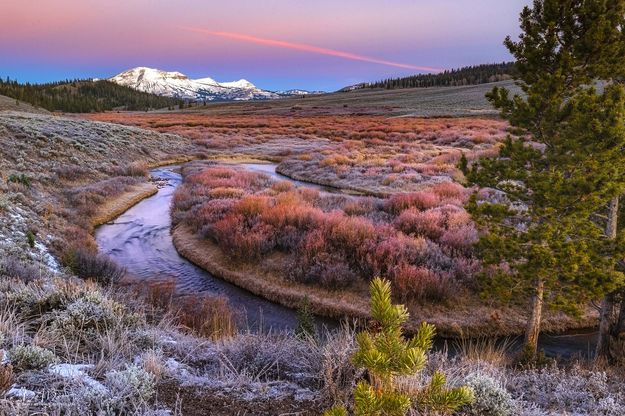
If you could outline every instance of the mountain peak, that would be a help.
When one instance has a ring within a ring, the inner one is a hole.
[[[247,80],[245,79],[241,79],[237,81],[227,82],[221,83],[221,86],[222,85],[233,88],[256,88],[256,86]]]
[[[263,100],[280,98],[292,94],[278,93],[261,89],[246,79],[228,82],[219,82],[210,77],[191,79],[183,73],[175,71],[165,71],[158,69],[146,67],[136,67],[125,71],[109,79],[109,81],[141,91],[163,96],[173,97],[186,100],[200,101],[227,100]]]
[[[209,77],[197,79],[191,79],[183,73],[175,71],[164,71],[159,69],[144,67],[137,67],[125,71],[109,79],[110,81],[145,92],[188,100],[201,101],[224,100],[258,100],[279,98],[279,94],[257,88],[254,84],[244,79],[237,81],[220,83]]]
[[[154,78],[152,79],[161,78],[188,79],[188,77],[180,72],[174,71],[166,71],[158,69],[146,67],[136,67],[125,71],[112,78],[125,77],[133,77]]]

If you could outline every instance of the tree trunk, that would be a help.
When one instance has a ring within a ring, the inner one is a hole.
[[[622,300],[624,299],[623,294],[623,290],[621,290],[620,295],[621,302],[620,303],[620,308],[614,331],[614,334],[619,335],[623,332],[625,331],[625,302]]]
[[[612,292],[605,296],[601,304],[600,321],[598,339],[596,350],[596,358],[602,357],[608,359],[610,358],[610,350],[609,346],[610,342],[610,335],[612,324],[613,296]]]
[[[537,280],[536,291],[532,299],[532,309],[530,318],[527,324],[525,339],[525,348],[526,358],[531,359],[535,359],[538,347],[538,339],[540,331],[544,298],[544,280],[540,278]]]
[[[617,236],[618,219],[619,203],[619,197],[615,197],[609,202],[608,211],[608,218],[605,230],[605,234],[607,238],[611,240],[615,240]]]
[[[596,357],[602,357],[610,360],[610,344],[611,330],[614,326],[613,319],[613,312],[615,293],[610,293],[605,296],[601,305],[600,321],[598,339],[596,350]],[[608,219],[606,224],[605,233],[606,237],[611,240],[615,240],[617,236],[619,201],[619,197],[615,197],[610,202],[608,208]]]

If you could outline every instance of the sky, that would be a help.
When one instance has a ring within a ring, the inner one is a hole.
[[[219,81],[231,81],[245,78],[262,88],[276,90],[296,88],[331,91],[356,83],[485,63],[500,62],[512,59],[502,43],[507,35],[518,36],[518,14],[528,0],[143,0],[0,0],[0,76],[27,82],[41,82],[78,78],[107,78],[132,67],[143,66],[181,72],[193,78],[211,77]]]

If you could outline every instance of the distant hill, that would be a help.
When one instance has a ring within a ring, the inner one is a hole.
[[[121,86],[107,80],[70,80],[58,82],[41,84],[22,84],[10,79],[0,79],[0,94],[12,98],[16,102],[22,102],[51,111],[60,111],[74,113],[81,113],[107,111],[118,109],[138,111],[171,107],[178,105],[179,100],[138,91],[132,88]]]
[[[28,103],[17,100],[13,98],[0,95],[0,111],[18,111],[28,113],[45,114],[49,114],[49,112],[42,108],[37,108]]]
[[[380,81],[369,83],[362,83],[344,88],[340,91],[350,91],[369,88],[372,89],[395,89],[410,88],[443,87],[477,85],[508,80],[512,79],[515,73],[515,66],[514,61],[494,64],[486,64],[461,68],[442,72],[437,74],[423,74],[399,78],[392,78]]]

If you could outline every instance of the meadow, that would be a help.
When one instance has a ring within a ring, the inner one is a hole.
[[[455,165],[461,149],[469,160],[497,145],[507,129],[501,121],[486,119],[388,119],[377,114],[354,119],[334,115],[288,120],[270,116],[263,126],[257,116],[212,118],[199,114],[152,114],[102,114],[91,118],[117,119],[134,127],[55,116],[8,112],[0,114],[1,167],[0,204],[1,261],[0,344],[9,360],[0,365],[1,408],[11,415],[110,412],[150,415],[189,414],[210,410],[212,414],[292,412],[317,415],[334,403],[350,402],[354,385],[363,375],[349,360],[355,349],[355,330],[344,328],[304,339],[291,333],[250,333],[238,326],[226,299],[215,297],[174,299],[175,281],[139,289],[124,285],[124,270],[97,252],[91,233],[95,224],[117,212],[109,205],[144,193],[151,185],[146,175],[151,166],[196,158],[261,158],[284,163],[310,163],[310,168],[333,173],[329,181],[339,187],[342,174],[371,178],[359,184],[368,195],[326,194],[212,162],[192,162],[183,170],[186,180],[176,198],[175,220],[205,242],[219,242],[225,263],[241,270],[292,270],[282,278],[298,292],[316,294],[322,285],[329,301],[342,297],[366,306],[366,280],[379,272],[393,279],[398,300],[406,301],[415,323],[425,319],[437,323],[442,334],[461,333],[459,323],[478,334],[518,332],[524,311],[488,304],[475,295],[475,262],[470,244],[476,230],[461,206],[470,191],[451,179],[463,180]],[[543,415],[587,411],[620,414],[625,405],[614,370],[586,364],[523,369],[509,366],[509,351],[492,344],[466,341],[457,357],[431,352],[427,372],[400,380],[406,391],[419,390],[435,370],[445,370],[452,385],[469,384],[476,392],[477,401],[457,414],[500,414]],[[553,329],[580,324],[553,316],[545,325]],[[374,151],[384,156],[381,166],[366,166]],[[429,179],[422,182],[402,179],[416,172]],[[382,183],[387,174],[397,174],[396,185]],[[156,116],[166,125],[149,127],[146,122]],[[420,159],[402,160],[403,154],[414,154]],[[421,158],[417,144],[430,152]],[[346,152],[352,145],[362,156]],[[346,156],[351,162],[341,164],[339,156]],[[199,125],[187,126],[192,116]],[[380,168],[368,177],[361,173]],[[258,257],[241,256],[245,253],[258,253]],[[433,143],[448,133],[445,142]]]
[[[247,104],[222,104],[196,108],[172,115],[167,113],[113,113],[95,114],[88,117],[182,136],[193,141],[202,159],[231,160],[268,160],[278,164],[276,171],[291,178],[338,188],[353,196],[352,200],[330,197],[301,196],[308,190],[290,190],[282,196],[239,178],[230,183],[227,178],[183,185],[176,200],[185,200],[184,193],[192,189],[185,202],[178,203],[176,211],[187,212],[189,221],[183,221],[184,215],[174,213],[174,221],[182,225],[175,233],[178,250],[186,257],[219,276],[258,276],[255,280],[240,277],[227,279],[255,293],[292,307],[300,304],[302,291],[318,288],[335,288],[334,295],[323,291],[315,295],[319,312],[333,316],[366,315],[366,282],[377,273],[393,279],[416,323],[425,320],[435,323],[442,333],[453,336],[522,333],[525,313],[520,305],[483,301],[479,296],[480,289],[473,276],[480,270],[469,248],[476,237],[476,231],[462,206],[472,191],[463,188],[464,176],[458,164],[464,158],[468,166],[477,158],[494,154],[507,134],[507,124],[499,119],[465,117],[418,118],[356,113],[340,114],[344,107],[328,106],[330,114],[299,114],[299,109],[288,117],[281,115],[284,103],[261,114],[244,111],[236,116],[228,112],[254,106]],[[587,326],[594,319],[593,310],[587,309],[580,321],[559,313],[547,314],[544,328],[552,330]],[[298,227],[269,218],[281,210],[301,212],[307,219]],[[242,199],[255,207],[245,215],[232,205]],[[380,260],[383,251],[397,249],[403,254],[394,259]],[[495,194],[483,189],[479,198],[500,198]],[[449,293],[460,290],[451,307]],[[288,265],[293,271],[286,273],[275,264]],[[261,285],[267,272],[274,283]],[[198,180],[198,175],[186,175],[188,181]],[[257,262],[240,262],[241,256]],[[321,224],[314,234],[307,232]]]
[[[215,115],[210,112],[195,111],[172,116],[166,113],[152,114],[126,114],[110,113],[93,115],[89,118],[151,129],[163,133],[172,133],[191,139],[206,158],[261,158],[280,162],[278,172],[295,178],[383,196],[394,193],[412,191],[450,178],[461,180],[457,165],[463,153],[469,161],[495,152],[497,144],[506,136],[507,123],[493,119],[469,118],[438,118],[388,117],[377,115],[330,115],[285,117],[278,115]]]

